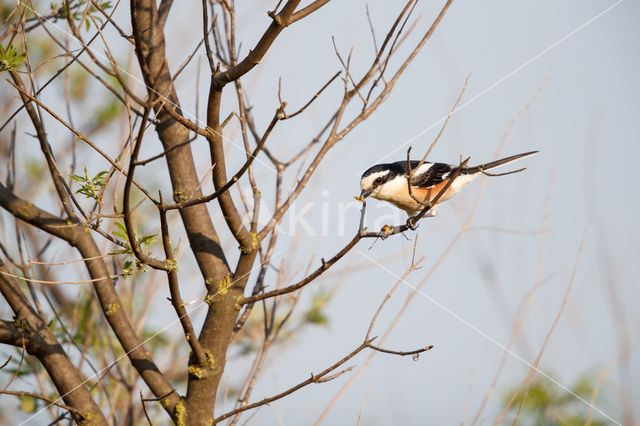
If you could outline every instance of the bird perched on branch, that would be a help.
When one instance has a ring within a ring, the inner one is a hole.
[[[442,190],[452,181],[445,191],[434,203],[426,216],[434,216],[438,214],[437,205],[449,199],[459,192],[472,181],[480,175],[497,176],[519,172],[525,168],[499,174],[493,174],[488,171],[520,159],[537,154],[538,150],[512,156],[473,167],[461,167],[459,174],[455,173],[459,166],[440,163],[435,163],[415,161],[400,161],[392,163],[374,165],[364,172],[360,180],[361,194],[357,198],[361,201],[370,196],[376,199],[386,201],[407,212],[410,217],[419,212],[434,201]]]

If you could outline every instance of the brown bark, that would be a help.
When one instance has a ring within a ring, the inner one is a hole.
[[[85,263],[92,279],[98,279],[94,284],[95,291],[106,318],[111,328],[126,352],[132,364],[152,391],[158,397],[163,397],[161,401],[164,408],[170,415],[175,416],[175,408],[180,399],[171,385],[157,367],[136,333],[125,312],[111,280],[110,275],[102,258],[101,253],[87,228],[80,224],[71,224],[38,208],[31,203],[15,196],[5,186],[0,183],[0,205],[16,217],[68,242],[72,246],[76,247],[83,258],[88,259]]]
[[[178,100],[169,69],[166,64],[165,39],[154,2],[150,0],[131,0],[132,24],[137,44],[136,50],[146,83],[165,103],[156,108],[158,124],[156,129],[164,149],[168,151],[166,158],[173,189],[174,202],[182,202],[192,193],[194,198],[202,197],[200,189],[194,192],[199,183],[190,146],[184,143],[188,136],[183,127],[166,112],[164,108],[175,108],[181,114]],[[225,294],[218,294],[209,308],[204,326],[199,337],[202,346],[210,359],[209,365],[194,365],[194,358],[189,363],[198,370],[191,370],[186,397],[187,424],[205,424],[212,418],[218,384],[224,368],[226,351],[237,313],[234,300],[242,294],[241,289],[234,287]],[[209,285],[209,292],[215,294],[221,284],[228,282],[230,271],[205,204],[198,204],[179,210],[192,249],[205,283]]]
[[[75,422],[81,425],[106,425],[107,422],[100,409],[93,400],[88,390],[84,385],[84,380],[66,354],[64,350],[44,321],[32,307],[20,288],[15,278],[0,273],[0,291],[14,313],[16,319],[12,324],[3,321],[3,336],[10,332],[12,336],[21,335],[12,343],[25,343],[25,348],[28,353],[37,357],[49,375],[65,403],[76,410],[71,412]],[[11,273],[4,263],[0,260],[0,272]],[[4,326],[12,328],[7,331]],[[6,343],[12,342],[2,340]]]

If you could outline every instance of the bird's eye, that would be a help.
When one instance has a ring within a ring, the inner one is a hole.
[[[382,177],[378,177],[375,181],[376,186],[377,185],[380,185],[381,184],[383,180]]]

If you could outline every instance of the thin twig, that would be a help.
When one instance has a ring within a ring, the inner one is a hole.
[[[364,411],[369,391],[370,391],[370,386],[368,386],[364,396],[363,400],[359,414],[357,422],[357,426],[360,426],[362,422]]]
[[[65,404],[58,402],[60,398],[56,400],[35,393],[24,391],[20,391],[0,390],[0,394],[4,394],[17,396],[24,397],[29,397],[41,400],[46,402],[49,406],[54,405],[58,407],[66,410],[75,414],[80,417],[84,418],[84,413],[81,411]]]
[[[19,279],[25,281],[34,283],[51,285],[68,284],[74,284],[72,285],[81,284],[94,283],[98,281],[103,280],[106,278],[111,279],[118,278],[124,276],[123,274],[114,274],[107,277],[103,277],[85,280],[69,281],[56,281],[33,279],[22,276],[16,275],[2,271],[0,271],[0,274],[11,277]]]
[[[371,344],[366,347],[368,347],[379,352],[396,355],[401,356],[414,355],[414,356],[424,352],[430,350],[435,346],[429,345],[425,347],[410,351],[400,351],[392,350],[381,348]]]
[[[145,417],[147,421],[150,426],[153,426],[153,424],[150,418],[146,408],[145,401],[143,398],[142,392],[141,389],[139,393],[140,397],[141,403]]]

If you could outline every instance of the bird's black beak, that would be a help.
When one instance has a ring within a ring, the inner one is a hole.
[[[361,195],[360,193],[360,198],[363,200],[367,198],[372,192],[372,190],[362,190]]]

